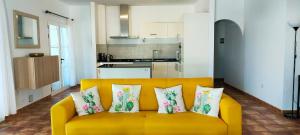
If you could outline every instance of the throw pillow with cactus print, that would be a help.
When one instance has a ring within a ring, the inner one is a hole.
[[[194,112],[201,114],[207,115],[215,117],[218,117],[219,109],[219,103],[223,92],[223,88],[209,88],[198,86],[197,87],[195,95],[194,105],[191,111]]]
[[[94,114],[100,112],[104,111],[104,110],[100,102],[100,98],[99,96],[97,87],[93,87],[93,88],[88,89],[84,91],[71,93],[71,95],[73,99],[75,104],[76,110],[79,116],[86,115]]]
[[[159,106],[158,114],[159,113],[164,113],[171,114],[179,112],[186,112],[184,102],[182,96],[182,86],[180,85],[178,86],[172,87],[164,89],[159,88],[155,88],[155,91],[157,99]]]
[[[113,84],[112,86],[113,98],[113,102],[109,112],[138,112],[139,110],[139,96],[141,88],[141,85],[117,85]]]

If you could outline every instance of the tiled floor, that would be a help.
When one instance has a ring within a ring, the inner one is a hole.
[[[243,134],[246,135],[300,135],[300,120],[289,120],[283,117],[279,114],[271,109],[267,106],[263,105],[258,101],[247,95],[226,85],[225,86],[222,83],[216,83],[217,86],[223,86],[225,87],[225,92],[230,95],[243,105]],[[39,101],[19,111],[18,115],[9,117],[6,122],[0,123],[0,135],[47,135],[51,134],[49,109],[52,105],[66,96],[71,92],[80,90],[78,88],[73,88],[56,96]]]

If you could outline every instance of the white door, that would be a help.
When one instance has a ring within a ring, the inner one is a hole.
[[[54,94],[67,88],[71,86],[68,85],[70,84],[69,81],[67,69],[68,68],[68,64],[66,61],[66,57],[69,55],[67,50],[67,46],[66,46],[69,42],[68,28],[67,27],[56,25],[50,24],[48,25],[49,31],[49,37],[50,51],[50,55],[53,56],[59,56],[60,62],[60,81],[56,82],[52,84],[52,93],[54,93]]]

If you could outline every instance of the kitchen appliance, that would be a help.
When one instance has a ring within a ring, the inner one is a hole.
[[[153,50],[152,58],[155,59],[161,58],[160,57],[160,50]]]
[[[139,37],[135,36],[130,36],[129,33],[130,23],[129,25],[130,21],[129,23],[130,16],[129,11],[130,9],[129,5],[127,5],[121,4],[120,7],[120,17],[119,15],[120,21],[120,34],[118,35],[110,36],[110,38],[115,39],[136,39]]]
[[[179,61],[181,60],[181,51],[176,51],[176,60]]]
[[[106,57],[106,61],[109,62],[113,59],[113,55],[109,54],[107,54]]]
[[[107,61],[107,57],[105,53],[98,53],[97,61],[99,62],[103,62]]]

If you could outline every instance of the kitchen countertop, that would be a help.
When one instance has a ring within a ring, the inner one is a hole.
[[[100,62],[101,63],[105,63],[120,62],[180,62],[174,58],[162,58],[160,59],[112,59],[111,61],[107,62],[108,61]]]
[[[152,68],[152,64],[148,62],[141,62],[141,63],[125,64],[104,64],[98,67],[99,68]]]

